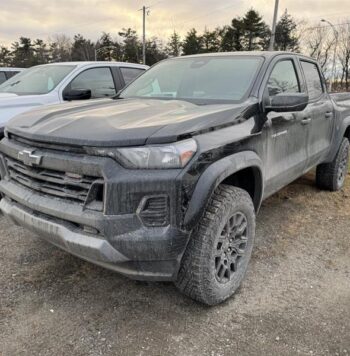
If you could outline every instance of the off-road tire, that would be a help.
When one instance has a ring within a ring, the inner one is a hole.
[[[343,138],[340,146],[335,158],[332,162],[328,163],[324,163],[317,166],[316,173],[316,185],[321,189],[333,191],[338,191],[343,187],[348,170],[349,158],[349,141],[347,138]]]
[[[175,283],[179,290],[191,298],[207,305],[215,305],[224,301],[234,294],[240,285],[247,269],[253,247],[255,232],[255,211],[251,198],[247,192],[239,188],[221,184],[215,191],[197,227],[192,234],[182,260],[177,279]],[[231,229],[235,220],[239,224],[240,219],[245,219],[246,224],[242,223]],[[225,270],[224,279],[221,278],[222,268],[227,268],[227,262],[230,267],[229,271]],[[239,240],[238,238],[245,225],[246,227]],[[239,256],[242,250],[244,246],[244,255]],[[240,251],[236,255],[236,260],[234,260],[236,251]],[[236,246],[241,240],[241,245]]]

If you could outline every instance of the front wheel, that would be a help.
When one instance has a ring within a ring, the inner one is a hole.
[[[333,161],[329,163],[320,164],[316,170],[316,184],[319,188],[328,190],[333,191],[338,191],[343,187],[348,170],[349,154],[349,141],[347,138],[343,138],[342,142],[336,155]]]
[[[177,287],[185,294],[194,299],[208,305],[215,305],[221,303],[234,294],[240,285],[245,275],[252,251],[255,233],[255,211],[251,198],[247,192],[239,188],[226,185],[220,185],[213,194],[204,214],[192,235],[183,257],[176,283]]]

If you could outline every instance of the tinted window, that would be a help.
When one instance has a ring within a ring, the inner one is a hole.
[[[285,61],[278,62],[273,69],[267,85],[270,96],[274,96],[281,93],[295,93],[300,92],[299,84],[298,81],[297,76],[293,62],[290,60],[283,60]]]
[[[204,104],[221,101],[239,101],[247,94],[248,90],[251,86],[263,59],[259,57],[229,56],[200,56],[202,57],[172,59],[164,61],[151,68],[133,82],[120,95],[121,98],[133,97],[152,97],[166,99],[170,100],[174,99],[187,100]]]
[[[111,71],[109,68],[92,68],[85,71],[81,73],[70,83],[71,89],[91,89],[92,98],[98,98],[109,97],[115,95],[116,93],[115,87]]]
[[[309,98],[311,100],[318,98],[323,92],[323,90],[321,78],[316,64],[308,62],[302,61],[301,62],[301,63],[304,73],[307,85]]]
[[[1,84],[7,80],[6,76],[4,72],[0,72],[0,84]]]
[[[145,71],[140,69],[134,68],[128,68],[124,67],[120,69],[126,85],[127,84],[128,84],[135,79],[141,74]]]
[[[18,71],[10,71],[6,73],[8,79],[19,73]]]
[[[36,66],[25,70],[11,78],[0,86],[0,92],[4,92],[13,93],[19,95],[42,94],[46,94],[55,88],[75,67],[70,65],[44,65],[40,66]]]

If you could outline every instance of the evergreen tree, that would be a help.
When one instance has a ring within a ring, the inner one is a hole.
[[[123,29],[120,33],[119,31],[119,35],[122,39],[122,44],[121,44],[123,56],[122,54],[122,60],[126,62],[130,62],[139,63],[142,56],[141,54],[142,50],[141,51],[142,46],[138,38],[136,31],[131,29],[132,28],[126,28],[128,29],[123,28]]]
[[[243,38],[245,33],[244,30],[244,24],[242,19],[238,17],[239,18],[234,18],[231,23],[231,26],[226,26],[225,29],[224,33],[222,38],[221,47],[223,51],[242,51],[243,49]]]
[[[203,39],[202,37],[197,35],[197,30],[193,28],[187,34],[184,41],[183,42],[183,53],[184,55],[197,54],[203,52]]]
[[[290,14],[289,15],[286,9],[284,13],[279,21],[276,26],[275,45],[275,50],[290,51],[297,51],[299,47],[299,43],[298,39],[295,34],[295,31],[297,27],[296,23]]]
[[[49,48],[48,50],[47,45],[43,40],[39,39],[36,39],[33,44],[35,60],[35,64],[44,64],[49,62]]]
[[[85,39],[82,35],[78,34],[73,37],[74,38],[72,46],[72,51],[71,55],[73,61],[90,61],[94,60],[94,55],[95,55],[94,51],[95,47],[91,40]]]
[[[19,42],[14,42],[12,45],[12,53],[13,57],[12,62],[13,66],[19,67],[23,67],[25,68],[30,67],[36,64],[36,60],[34,54],[34,50],[33,45],[30,38],[22,37],[20,37]]]
[[[104,32],[100,38],[97,42],[96,46],[97,52],[96,51],[97,56],[97,60],[108,61],[112,61],[113,59],[118,60],[120,59],[121,55],[121,51],[120,47],[121,47],[118,41],[113,41],[111,35],[108,33]]]
[[[12,61],[12,56],[11,52],[8,48],[1,46],[0,49],[0,66],[4,66],[6,67],[11,65]]]
[[[182,47],[181,39],[179,35],[175,30],[174,33],[171,35],[166,48],[166,52],[168,56],[172,57],[176,57],[181,55]]]
[[[242,39],[243,49],[248,51],[261,50],[265,49],[267,45],[270,34],[270,30],[257,11],[252,9],[247,12],[242,20],[244,34]]]
[[[220,36],[220,30],[218,29],[213,30],[215,31],[210,31],[207,29],[205,29],[204,33],[202,36],[202,44],[203,48],[202,51],[206,53],[213,52],[219,52],[220,50],[220,43],[221,45]]]
[[[150,40],[146,42],[146,59],[147,65],[152,65],[168,57],[162,47],[161,43],[155,37]]]

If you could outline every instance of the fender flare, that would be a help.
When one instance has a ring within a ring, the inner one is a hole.
[[[254,172],[256,192],[253,201],[256,212],[260,207],[263,195],[264,186],[263,173],[263,165],[261,160],[255,152],[251,151],[243,151],[226,157],[215,162],[208,167],[201,175],[197,183],[193,193],[187,210],[184,219],[184,226],[187,228],[192,229],[201,216],[208,203],[213,192],[222,181],[233,174],[246,168],[253,168]]]
[[[345,135],[346,130],[350,127],[350,116],[347,116],[342,122],[341,129],[341,131],[340,129],[342,135],[340,136],[342,137],[346,136]],[[350,140],[350,137],[349,138]]]
[[[341,124],[335,129],[337,130],[333,137],[333,142],[332,147],[330,151],[325,160],[325,162],[332,162],[334,159],[338,151],[343,138],[345,135],[346,131],[350,126],[350,116],[346,116],[341,122]],[[350,136],[349,139],[350,141]]]

